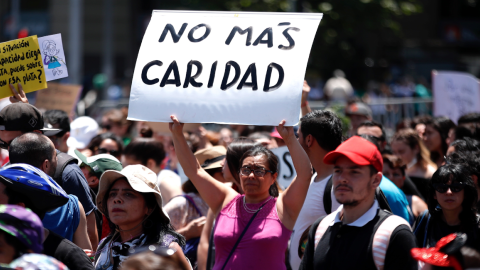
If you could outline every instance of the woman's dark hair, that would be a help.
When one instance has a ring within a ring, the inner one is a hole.
[[[15,252],[13,259],[14,260],[29,252],[27,247],[15,237],[11,235],[4,232],[5,231],[0,231],[0,235],[2,234],[4,235],[4,239],[6,243],[14,248]]]
[[[149,159],[153,159],[158,167],[165,158],[166,155],[163,144],[156,140],[152,138],[136,138],[130,142],[126,147],[124,153],[125,156],[132,156],[136,160],[140,161],[142,165],[146,166]]]
[[[450,144],[455,148],[455,152],[466,153],[470,151],[476,151],[480,150],[480,142],[471,138],[466,137],[466,138],[456,140]]]
[[[121,138],[114,134],[110,132],[106,132],[98,135],[92,138],[92,139],[87,147],[93,153],[96,151],[104,140],[109,139],[113,140],[117,145],[118,151],[120,155],[122,154],[123,150],[123,142]]]
[[[427,201],[428,203],[428,209],[432,217],[441,218],[442,211],[437,209],[439,203],[434,197],[436,193],[433,185],[438,183],[459,182],[464,183],[464,198],[462,204],[462,211],[460,214],[459,218],[461,222],[461,230],[466,233],[473,226],[477,224],[476,214],[477,192],[476,188],[467,168],[462,164],[447,164],[440,167],[433,175],[429,187],[429,192]]]
[[[239,165],[239,161],[246,152],[255,146],[255,142],[249,138],[241,137],[236,139],[229,145],[227,149],[226,160],[228,167],[232,175],[238,183],[240,183],[240,179],[238,174],[240,170],[241,162]]]
[[[434,117],[433,119],[429,119],[423,124],[427,125],[431,125],[440,134],[441,138],[441,147],[442,153],[437,153],[443,155],[447,152],[448,146],[446,140],[448,137],[449,132],[451,128],[455,128],[456,126],[454,122],[448,118],[446,117]],[[439,158],[432,158],[433,160],[437,160]]]
[[[171,224],[169,220],[162,212],[160,206],[158,206],[155,195],[152,193],[140,193],[143,197],[145,199],[146,205],[149,209],[155,209],[150,215],[143,223],[143,231],[147,238],[146,244],[153,244],[157,243],[167,234],[174,236],[177,240],[177,242],[182,248],[185,244],[185,238],[181,235],[177,233]],[[109,218],[107,200],[108,202],[108,195],[111,189],[117,181],[122,179],[126,180],[126,178],[119,178],[112,183],[107,191],[104,196],[101,204],[103,209],[101,209],[108,221],[111,231],[109,235],[107,236],[107,240],[110,240],[113,236],[116,230],[116,225],[111,222]]]
[[[268,161],[269,170],[273,171],[272,175],[273,174],[279,171],[279,161],[277,156],[271,151],[262,146],[258,145],[252,148],[244,153],[244,154],[241,158],[239,164],[239,168],[240,168],[244,160],[248,157],[253,157],[262,155],[266,157]],[[274,197],[278,197],[279,195],[279,190],[275,180],[275,182],[270,187],[269,191],[270,195]],[[237,174],[239,174],[239,171],[237,171]]]

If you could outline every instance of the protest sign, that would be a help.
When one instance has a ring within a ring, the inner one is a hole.
[[[433,89],[434,105],[434,116],[446,116],[456,123],[460,116],[472,112],[480,112],[480,81],[475,77],[467,73],[447,71],[433,71],[432,74]]]
[[[170,122],[170,115],[176,115],[182,123],[216,123],[266,125],[277,125],[283,118],[290,127],[298,122],[301,94],[308,57],[322,14],[304,13],[204,12],[186,11],[153,11],[152,17],[144,36],[137,60],[132,83],[129,107],[129,119],[157,122]]]
[[[291,156],[286,145],[281,147],[270,150],[278,157],[279,161],[279,170],[277,178],[277,181],[281,187],[286,188],[290,185],[291,181],[296,177],[296,173]]]
[[[36,96],[35,105],[38,108],[42,108],[48,110],[56,109],[64,111],[68,113],[72,112],[75,107],[82,89],[82,85],[64,84],[49,82],[47,88],[38,92]]]
[[[0,98],[12,96],[12,93],[9,87],[9,84],[13,84],[17,89],[17,84],[21,83],[25,93],[27,93],[46,88],[47,87],[45,74],[41,54],[36,35],[7,42],[0,43]]]
[[[46,80],[49,81],[58,79],[68,77],[68,72],[66,64],[65,56],[62,43],[61,34],[57,34],[37,38],[40,48],[44,65]]]

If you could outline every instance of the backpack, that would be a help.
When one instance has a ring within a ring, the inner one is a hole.
[[[329,179],[326,185],[324,192],[323,200],[324,208],[327,214],[327,215],[331,213],[332,213],[331,191],[333,186],[333,174]],[[377,187],[375,194],[376,199],[379,204],[380,209],[390,212],[392,212],[388,202],[383,192],[380,188],[381,187]]]
[[[409,224],[406,220],[401,217],[392,214],[385,211],[379,211],[380,218],[380,222],[374,227],[374,234],[370,243],[370,247],[375,265],[378,270],[383,270],[384,266],[385,258],[389,243],[391,235],[396,228],[401,225],[407,225],[411,229]],[[315,233],[314,244],[315,244],[314,249],[315,251],[321,239],[329,227],[331,223],[335,221],[336,211],[324,217],[318,226]]]
[[[52,178],[61,186],[63,186],[62,175],[64,170],[66,166],[74,161],[76,165],[77,163],[78,165],[78,159],[75,158],[65,153],[58,151],[60,150],[55,150],[57,151],[57,165],[56,170],[53,177]]]

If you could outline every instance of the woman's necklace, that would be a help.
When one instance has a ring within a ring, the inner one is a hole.
[[[244,208],[247,213],[252,213],[250,214],[258,212],[260,209],[261,208],[256,209],[256,210],[248,208],[246,204],[245,197],[244,195],[243,200],[243,204]],[[270,196],[270,198],[266,200],[264,204],[265,204],[274,197]]]

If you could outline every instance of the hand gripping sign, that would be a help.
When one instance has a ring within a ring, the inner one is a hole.
[[[298,123],[302,87],[309,54],[322,14],[303,13],[299,14],[290,13],[216,12],[172,11],[153,11],[152,17],[143,39],[135,68],[129,106],[129,119],[158,122],[170,122],[170,115],[176,115],[182,123],[218,123],[264,125],[277,125],[284,118],[288,126]]]

